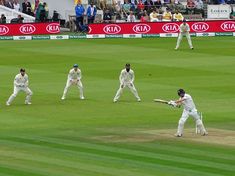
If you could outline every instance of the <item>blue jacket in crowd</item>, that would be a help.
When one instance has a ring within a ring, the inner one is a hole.
[[[91,6],[89,6],[87,10],[87,16],[90,17],[91,17]],[[96,16],[97,10],[95,6],[94,9],[93,16]]]
[[[82,6],[84,5],[79,4],[81,5],[78,5],[75,7],[76,17],[82,17],[85,11],[84,7]]]

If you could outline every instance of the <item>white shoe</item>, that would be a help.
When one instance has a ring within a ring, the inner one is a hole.
[[[80,97],[81,101],[82,100],[86,99],[84,97]]]
[[[192,50],[195,48],[191,47]]]
[[[178,137],[182,137],[182,134],[179,134],[177,133],[173,136]]]
[[[208,134],[208,132],[206,131],[200,135],[205,136],[209,135]]]
[[[10,103],[6,102],[6,106],[10,106]]]
[[[61,100],[65,100],[65,96],[62,96]]]
[[[175,48],[175,50],[178,50],[178,48]]]
[[[138,102],[142,102],[141,101],[140,97],[139,99],[137,99]]]
[[[119,100],[114,99],[113,102],[115,103]]]
[[[26,106],[27,105],[31,105],[33,103],[25,101]]]

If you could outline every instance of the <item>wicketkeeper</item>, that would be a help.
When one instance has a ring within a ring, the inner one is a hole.
[[[66,97],[67,92],[70,86],[74,85],[78,87],[80,91],[80,99],[85,99],[83,93],[83,85],[81,81],[82,75],[81,71],[78,67],[78,64],[74,64],[73,68],[70,70],[68,76],[66,85],[64,89],[63,95],[61,99],[64,100]]]
[[[201,134],[202,135],[204,136],[208,134],[203,124],[199,114],[197,110],[193,100],[191,96],[188,93],[187,95],[183,89],[179,89],[178,92],[177,92],[180,97],[179,100],[173,101],[172,100],[168,103],[169,105],[178,106],[183,105],[184,109],[181,117],[178,124],[178,129],[176,134],[174,135],[177,137],[182,137],[183,133],[184,125],[187,120],[189,116],[192,116],[196,123],[198,129],[200,130]]]
[[[131,67],[130,64],[126,64],[125,67],[126,68],[122,70],[119,77],[120,85],[120,87],[117,92],[115,96],[113,101],[116,102],[117,102],[121,95],[124,89],[124,88],[128,87],[132,93],[133,93],[137,100],[138,101],[140,102],[141,100],[136,89],[134,85],[134,78],[135,80],[134,71],[129,67]]]
[[[20,69],[20,73],[15,76],[14,83],[14,91],[12,95],[11,95],[6,103],[7,106],[11,106],[10,105],[19,92],[21,91],[25,92],[27,96],[26,95],[25,104],[30,105],[31,103],[31,97],[33,93],[32,92],[29,88],[28,86],[29,84],[28,76],[25,71],[25,69]]]
[[[185,35],[187,39],[189,46],[191,49],[194,49],[192,43],[190,35],[189,31],[190,33],[190,26],[187,24],[185,19],[184,19],[182,24],[180,26],[180,31],[178,36],[177,43],[175,50],[177,50],[179,47],[183,37]]]

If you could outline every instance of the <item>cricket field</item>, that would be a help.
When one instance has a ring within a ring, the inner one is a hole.
[[[122,39],[67,40],[29,41],[0,41],[0,176],[231,176],[235,175],[235,37],[196,37],[192,39],[195,49],[190,51],[184,38],[180,49],[175,51],[176,38]],[[153,98],[170,99],[178,99],[176,92],[178,88],[183,88],[193,97],[199,111],[203,112],[205,126],[209,132],[208,136],[195,135],[195,124],[190,117],[185,125],[185,134],[181,139],[173,136],[176,131],[178,121],[183,110],[162,104],[153,103]],[[125,91],[119,102],[113,104],[113,98],[119,86],[118,76],[126,63],[130,63],[136,75],[135,85],[143,102],[137,102],[134,97],[129,91]],[[18,73],[21,67],[25,68],[30,80],[30,87],[34,94],[32,98],[32,105],[24,105],[25,93],[20,93],[11,106],[6,106],[5,102],[12,93],[14,76]],[[79,92],[76,87],[72,87],[64,101],[60,99],[66,82],[68,71],[77,62],[83,73],[83,80],[85,100],[79,100]]]

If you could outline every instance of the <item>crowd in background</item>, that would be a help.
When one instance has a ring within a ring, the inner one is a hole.
[[[28,0],[24,0],[24,2],[20,5],[18,0],[0,0],[0,5],[3,5],[11,9],[13,9],[19,12],[21,12],[28,15],[35,17],[36,20],[34,21],[39,22],[45,22],[47,21],[49,12],[48,7],[46,2],[41,2],[38,0],[35,1],[35,4],[31,4]],[[13,19],[12,18],[11,23],[19,23],[23,22],[23,19],[20,14],[18,17],[20,20]],[[1,19],[0,23],[2,21]]]

